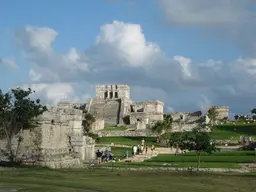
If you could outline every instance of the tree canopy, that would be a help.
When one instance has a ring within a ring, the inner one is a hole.
[[[2,139],[6,139],[7,141],[6,151],[3,152],[8,157],[10,161],[15,161],[17,155],[19,144],[23,139],[20,134],[22,130],[26,129],[30,129],[34,128],[34,118],[37,117],[47,110],[47,108],[40,104],[40,99],[32,100],[29,96],[34,92],[29,88],[28,90],[24,90],[19,88],[9,90],[6,94],[0,89],[0,135]],[[12,141],[15,135],[19,134],[18,135],[18,145],[16,150],[14,151],[12,147]]]
[[[200,162],[200,157],[202,152],[205,152],[209,154],[216,151],[217,149],[215,143],[212,138],[211,133],[201,131],[200,129],[195,129],[191,132],[180,132],[172,133],[169,139],[170,145],[172,147],[178,148],[182,150],[196,151],[196,154],[198,158],[197,167],[198,171],[199,170]]]

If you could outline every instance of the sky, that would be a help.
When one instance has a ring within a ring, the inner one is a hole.
[[[256,2],[252,0],[110,0],[96,0],[92,1],[78,0],[73,1],[69,0],[56,1],[50,0],[39,1],[29,0],[1,0],[0,13],[0,89],[7,91],[13,87],[32,88],[37,92],[32,97],[39,97],[43,103],[53,105],[60,101],[86,102],[88,98],[95,96],[95,85],[102,84],[128,84],[131,89],[131,96],[133,100],[138,101],[158,99],[164,101],[166,111],[186,111],[205,110],[208,105],[224,105],[230,107],[230,112],[243,114],[248,113],[255,107],[256,89]]]

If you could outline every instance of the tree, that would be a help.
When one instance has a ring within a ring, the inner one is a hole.
[[[95,117],[91,114],[86,112],[84,116],[85,120],[82,122],[83,126],[83,128],[84,134],[88,134],[91,130],[92,129],[92,125],[95,121]]]
[[[256,114],[256,108],[255,108],[251,110],[252,115],[253,114]]]
[[[34,100],[36,101],[32,100],[28,97],[34,92],[30,88],[27,90],[25,90],[19,88],[11,89],[8,93],[4,93],[0,89],[0,135],[2,139],[6,139],[7,143],[6,148],[3,152],[7,157],[11,163],[18,162],[17,156],[19,151],[20,144],[23,139],[21,134],[24,129],[31,129],[35,128],[35,118],[37,117],[47,110],[47,108],[40,104],[40,99]],[[17,138],[17,144],[16,149],[13,149],[12,143],[14,138]]]
[[[218,114],[219,114],[217,110],[217,107],[214,106],[212,107],[208,110],[207,115],[210,121],[209,122],[210,128],[213,129],[214,129],[214,126],[217,119]]]
[[[159,121],[155,123],[153,127],[151,128],[153,132],[157,133],[159,136],[160,137],[167,131],[172,129],[172,125],[173,119],[171,115],[169,114],[165,115],[167,114],[164,114],[164,119],[163,121]]]
[[[177,147],[182,150],[196,151],[197,161],[197,170],[199,170],[200,164],[200,159],[202,152],[206,152],[206,153],[210,154],[213,152],[217,151],[217,149],[215,143],[212,139],[211,133],[205,132],[203,132],[199,129],[195,129],[191,132],[177,133],[173,133],[170,138],[170,146],[173,147]]]

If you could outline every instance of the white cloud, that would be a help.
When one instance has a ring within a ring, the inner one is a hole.
[[[41,83],[37,84],[25,84],[20,87],[24,89],[30,88],[33,90],[35,90],[35,94],[32,96],[36,98],[37,97],[41,99],[43,103],[49,104],[50,105],[54,105],[59,101],[70,101],[79,102],[84,101],[91,96],[86,94],[82,95],[76,95],[74,88],[72,84],[64,83],[58,83],[46,84]]]
[[[31,87],[35,89],[45,102],[50,103],[54,103],[61,99],[77,100],[84,101],[86,97],[95,95],[93,87],[97,84],[129,84],[131,87],[131,95],[135,100],[156,99],[164,100],[167,106],[171,106],[178,111],[182,111],[186,110],[191,111],[203,108],[211,101],[212,104],[221,105],[230,105],[233,111],[247,111],[251,109],[254,102],[256,93],[255,60],[254,58],[240,58],[230,63],[219,61],[209,60],[202,63],[194,63],[191,59],[184,56],[174,56],[173,59],[168,58],[160,48],[154,43],[147,41],[143,33],[140,25],[114,21],[113,23],[104,25],[100,28],[99,34],[94,45],[85,51],[79,51],[75,48],[71,48],[66,54],[58,53],[53,47],[53,43],[58,33],[54,29],[46,28],[27,27],[23,30],[16,32],[16,38],[25,57],[30,64],[30,68]]]
[[[12,69],[17,69],[18,67],[18,66],[14,60],[15,59],[9,58],[0,58],[0,64],[3,64]]]
[[[160,51],[158,46],[155,43],[147,42],[145,38],[140,25],[121,22],[119,21],[113,21],[113,23],[104,25],[101,27],[100,34],[97,38],[97,46],[101,46],[101,44],[107,44],[114,45],[117,50],[119,51],[119,55],[124,58],[127,62],[126,64],[133,66],[143,66],[152,64],[151,59],[154,59],[154,55]]]

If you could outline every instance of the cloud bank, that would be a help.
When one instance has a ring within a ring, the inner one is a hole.
[[[128,84],[131,88],[131,94],[134,100],[157,99],[163,100],[166,105],[166,109],[179,111],[203,109],[209,104],[224,105],[230,106],[233,112],[248,112],[252,107],[256,93],[256,59],[253,55],[246,57],[239,57],[232,62],[227,63],[223,61],[210,59],[202,63],[194,63],[191,59],[181,55],[167,56],[159,46],[145,37],[143,30],[139,24],[126,23],[116,20],[111,23],[102,25],[98,33],[95,37],[95,43],[89,48],[85,50],[77,50],[74,46],[65,53],[60,53],[52,46],[59,33],[52,28],[27,26],[15,32],[15,38],[22,54],[29,64],[30,69],[29,74],[31,81],[22,87],[32,87],[45,103],[53,104],[60,100],[67,100],[84,101],[89,97],[94,96],[94,85],[99,84]],[[235,26],[244,25],[236,21],[248,18],[250,13],[247,13],[237,0],[232,0],[233,4],[229,1],[223,1],[223,7],[214,3],[197,5],[198,1],[194,0],[186,4],[181,0],[164,0],[160,2],[166,7],[165,13],[170,23],[178,23],[184,25],[213,25],[222,27],[228,24]],[[198,7],[206,10],[198,12]],[[175,2],[177,6],[170,6]]]

